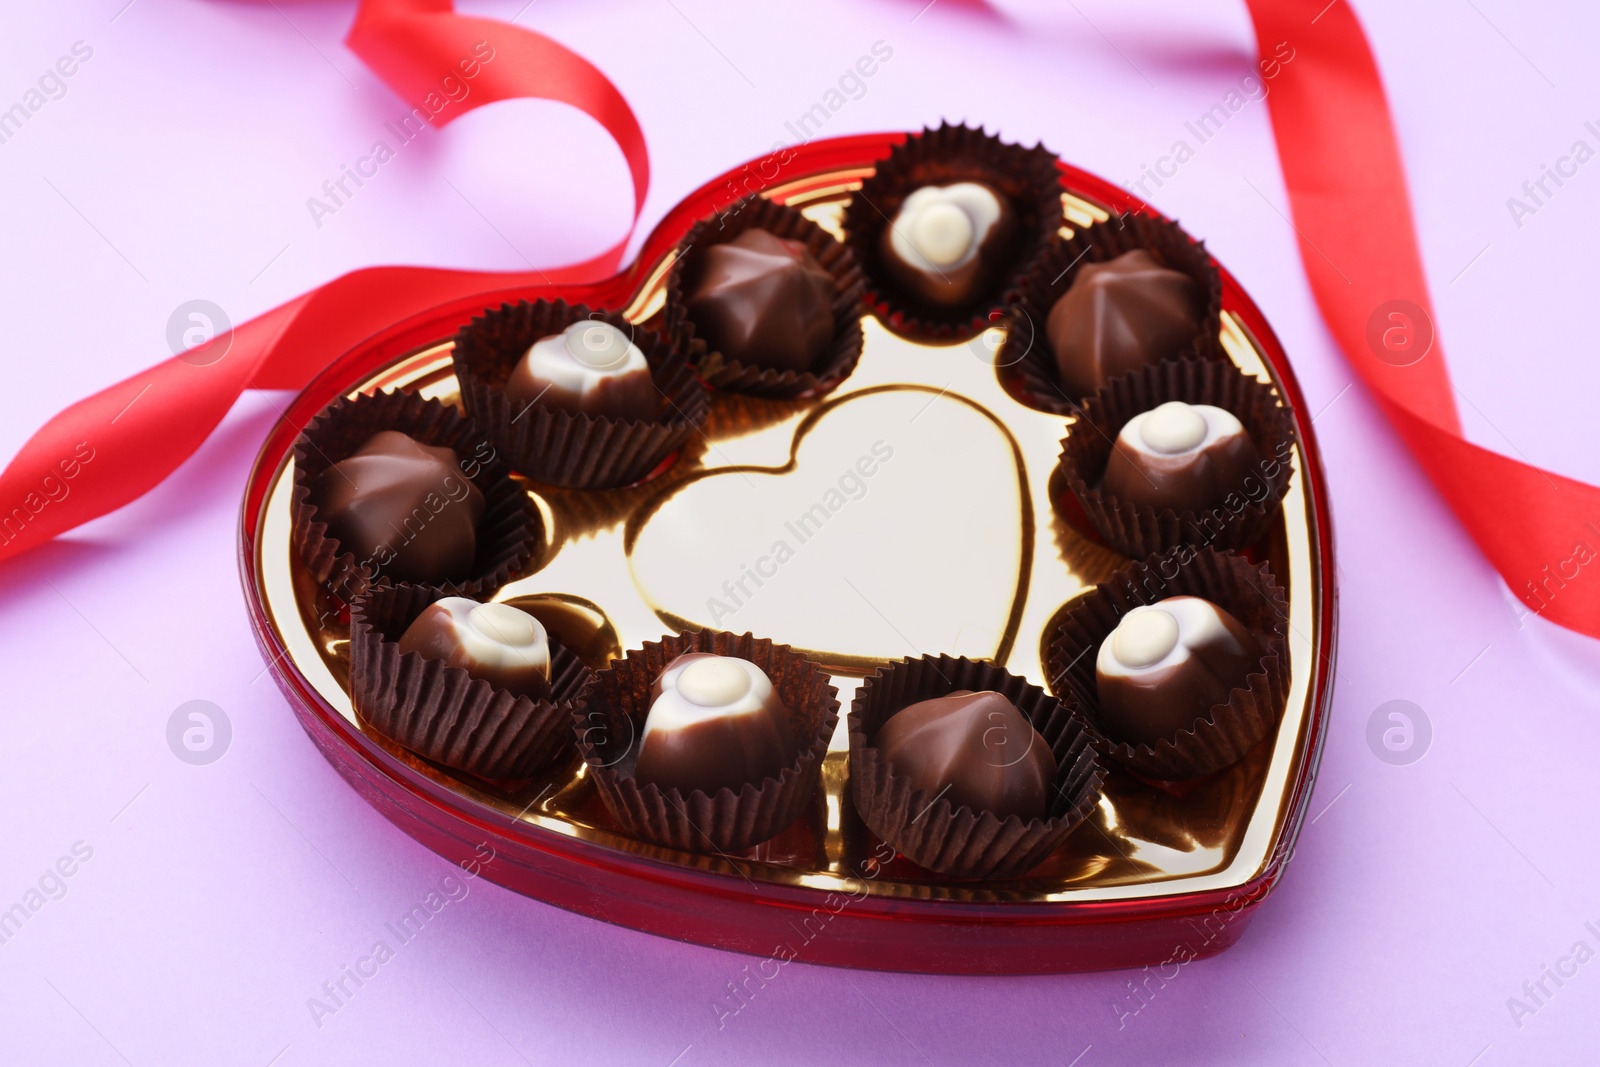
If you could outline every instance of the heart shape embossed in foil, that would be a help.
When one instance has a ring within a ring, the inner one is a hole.
[[[822,404],[796,426],[786,462],[776,466],[737,465],[713,469],[673,486],[632,520],[626,540],[635,585],[661,619],[676,629],[701,626],[759,634],[804,650],[833,669],[865,669],[930,650],[1003,661],[1016,635],[1033,548],[1033,508],[1017,442],[996,415],[964,396],[918,384],[864,389]]]

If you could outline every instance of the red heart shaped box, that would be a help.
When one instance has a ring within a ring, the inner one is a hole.
[[[761,857],[689,857],[647,847],[626,848],[518,818],[457,788],[397,747],[364,731],[327,701],[296,663],[267,601],[261,553],[281,548],[262,539],[269,500],[300,429],[327,404],[401,358],[438,345],[482,309],[507,301],[558,297],[596,307],[627,308],[648,285],[659,283],[661,267],[687,229],[741,193],[754,165],[735,169],[703,186],[664,217],[627,270],[594,284],[486,293],[413,316],[350,350],[306,388],[267,437],[247,482],[240,523],[240,568],[252,625],[267,665],[303,726],[330,763],[382,814],[431,850],[510,889],[570,910],[668,937],[780,959],[877,969],[950,973],[1044,973],[1180,963],[1215,954],[1234,943],[1285,870],[1304,819],[1327,726],[1336,639],[1333,541],[1326,489],[1308,413],[1284,352],[1256,306],[1224,269],[1224,307],[1252,342],[1296,418],[1312,587],[1292,590],[1309,605],[1310,645],[1296,665],[1305,675],[1298,727],[1262,744],[1281,747],[1289,770],[1274,804],[1270,836],[1251,845],[1263,860],[1246,874],[1190,891],[1135,880],[1098,894],[1075,894],[1070,883],[1047,899],[997,886],[944,887],[937,881],[890,894],[858,877],[859,893],[760,876]],[[796,148],[777,178],[786,197],[865,176],[906,134],[877,134],[815,141]],[[1112,213],[1150,209],[1103,179],[1062,164],[1064,189]],[[1171,795],[1151,788],[1154,804]]]

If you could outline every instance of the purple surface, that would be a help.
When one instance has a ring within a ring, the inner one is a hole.
[[[386,928],[455,871],[386,822],[324,764],[261,669],[234,572],[236,510],[244,473],[283,396],[249,395],[189,465],[145,500],[0,570],[0,703],[11,750],[1,782],[0,908],[39,903],[0,946],[0,1061],[65,1063],[674,1062],[1481,1064],[1591,1061],[1600,1031],[1600,858],[1570,834],[1590,824],[1600,792],[1600,646],[1523,615],[1402,450],[1326,336],[1300,271],[1263,102],[1252,101],[1149,198],[1210,242],[1278,329],[1315,408],[1337,512],[1343,601],[1340,674],[1322,774],[1294,865],[1239,946],[1131,1000],[1136,973],[977,981],[790,966],[718,1027],[747,958],[611,928],[472,880],[407,944]],[[506,269],[565,262],[604,247],[625,224],[626,176],[615,148],[576,112],[540,102],[501,103],[416,139],[319,228],[305,204],[405,108],[341,44],[352,4],[97,0],[8,11],[0,48],[0,109],[11,104],[80,39],[94,55],[0,150],[6,276],[0,307],[11,327],[0,457],[68,402],[163,357],[172,309],[205,297],[239,322],[352,267],[386,261]],[[655,173],[645,226],[698,183],[767,149],[880,39],[894,55],[822,128],[828,136],[970,117],[1116,179],[1135,177],[1252,68],[1253,36],[1234,1],[1006,5],[1000,18],[956,0],[803,3],[765,12],[695,0],[603,5],[508,0],[460,6],[542,29],[594,59],[629,95],[650,138]],[[1393,98],[1445,343],[1472,438],[1574,476],[1595,480],[1592,250],[1600,231],[1600,163],[1589,162],[1518,226],[1506,201],[1581,140],[1600,148],[1600,74],[1590,56],[1600,13],[1576,2],[1535,12],[1507,0],[1361,5]],[[167,720],[188,700],[213,701],[231,721],[232,742],[219,762],[194,767],[168,749]],[[1402,767],[1379,760],[1367,743],[1368,718],[1392,699],[1414,702],[1433,724],[1426,756]],[[333,1013],[314,1018],[308,1002],[384,940],[394,954]]]

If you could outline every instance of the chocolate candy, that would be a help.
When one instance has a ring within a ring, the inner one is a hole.
[[[800,754],[787,709],[764,671],[746,660],[707,653],[688,653],[671,660],[652,686],[652,702],[646,717],[636,771],[637,779],[665,789],[677,788],[685,794],[697,789],[710,795],[725,787],[737,793],[745,783],[758,784],[766,777],[775,777],[795,762]]]
[[[351,456],[332,465],[312,482],[310,501],[318,508],[317,515],[344,550],[355,552],[358,562],[373,566],[378,574],[396,581],[433,582],[464,578],[470,572],[477,548],[477,526],[486,505],[482,493],[463,472],[456,454],[450,448],[425,445],[398,431],[386,430],[373,435]]]
[[[697,279],[685,298],[687,311],[709,347],[731,361],[774,370],[808,371],[829,347],[834,335],[832,306],[837,290],[833,276],[819,264],[802,242],[782,239],[765,230],[753,228],[728,241],[689,254],[703,257]]]
[[[1261,642],[1227,611],[1203,598],[1180,595],[1129,610],[1112,633],[1101,643],[1095,665],[1101,724],[1114,740],[1146,746],[1190,728],[1214,706],[1226,702],[1232,689],[1243,687],[1247,676],[1257,669],[1264,652]]]
[[[1012,703],[996,691],[961,691],[911,704],[892,715],[878,733],[874,743],[897,773],[910,779],[914,788],[947,797],[953,805],[991,812],[1002,819],[1014,814],[1025,821],[1047,816],[1057,764],[1047,742]]]
[[[398,643],[401,654],[415,652],[428,659],[441,660],[499,688],[537,701],[550,697],[550,650],[545,629],[532,615],[503,603],[481,603],[462,597],[445,597],[428,606],[405,630]]]
[[[1221,506],[1230,494],[1241,493],[1248,478],[1259,474],[1261,458],[1253,441],[1235,415],[1218,407],[1171,401],[1132,417],[1119,433],[1105,472],[1104,489],[1126,503],[1163,509],[1203,511]]]
[[[1021,230],[1013,207],[1007,197],[986,183],[969,181],[945,185],[922,186],[908,195],[881,238],[880,254],[892,278],[909,293],[937,307],[954,308],[973,303],[994,289],[1013,263]]]
[[[597,606],[583,599],[556,594],[544,593],[512,597],[506,603],[535,617],[559,646],[572,653],[594,672],[605,669],[613,659],[621,657],[624,651],[612,622]]]
[[[514,367],[505,387],[506,396],[518,404],[537,404],[588,416],[646,420],[657,416],[660,400],[644,355],[625,333],[608,322],[592,319],[572,323],[561,334],[544,337],[535,342]]]
[[[1175,357],[1195,337],[1205,313],[1200,287],[1188,275],[1162,267],[1147,251],[1133,250],[1104,263],[1088,263],[1080,269],[1066,293],[1051,307],[1045,329],[1063,387],[1075,397],[1088,396],[1117,376],[1137,367]]]

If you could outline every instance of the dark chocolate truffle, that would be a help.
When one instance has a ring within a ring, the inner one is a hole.
[[[676,788],[685,794],[697,789],[710,795],[725,787],[736,793],[746,784],[759,784],[764,778],[777,776],[796,761],[799,751],[787,709],[766,674],[750,661],[706,653],[686,653],[669,663],[652,686],[652,702],[646,717],[635,776],[662,789]]]
[[[873,742],[897,773],[908,777],[916,788],[947,797],[953,805],[991,812],[1001,819],[1014,815],[1025,820],[1047,817],[1057,765],[1048,743],[1014,705],[998,692],[962,690],[912,704],[891,715]]]
[[[1205,599],[1180,595],[1129,610],[1098,650],[1096,674],[1101,723],[1112,739],[1135,745],[1151,745],[1191,727],[1215,706],[1226,702],[1231,691],[1244,686],[1247,676],[1257,668],[1264,654],[1263,644],[1230,613]]]
[[[1103,489],[1126,503],[1163,509],[1202,511],[1222,506],[1228,495],[1243,493],[1251,476],[1259,479],[1261,458],[1253,441],[1235,415],[1219,407],[1172,401],[1132,417],[1120,431],[1106,469]]]
[[[969,181],[943,185],[924,185],[908,195],[881,238],[880,253],[887,270],[898,285],[917,298],[942,308],[955,308],[974,303],[993,290],[1013,265],[1021,229],[1009,198],[986,183]]]
[[[659,411],[659,395],[642,351],[624,332],[608,322],[592,319],[572,323],[563,333],[540,338],[516,364],[505,387],[506,396],[518,405],[535,404],[589,416],[644,420],[654,418]]]
[[[1176,357],[1198,331],[1205,312],[1202,290],[1188,275],[1162,267],[1147,251],[1133,250],[1104,263],[1091,263],[1081,267],[1068,290],[1050,309],[1045,329],[1063,387],[1074,396],[1088,396],[1117,376],[1144,365]]]
[[[503,603],[481,603],[462,597],[445,597],[428,606],[407,628],[398,642],[401,654],[415,652],[428,659],[439,660],[508,691],[537,701],[550,696],[550,650],[545,629],[532,615]]]
[[[332,465],[313,481],[310,499],[334,539],[381,575],[395,581],[434,582],[465,578],[473,565],[477,544],[477,526],[486,505],[482,493],[463,472],[456,454],[450,448],[425,445],[398,431],[386,430],[373,435],[353,455]]]
[[[766,230],[751,228],[726,243],[714,244],[695,254],[703,257],[695,283],[685,297],[687,311],[711,350],[719,352],[728,360],[772,370],[807,371],[829,347],[834,335],[832,305],[837,291],[833,276],[819,264],[802,242],[778,238]]]

